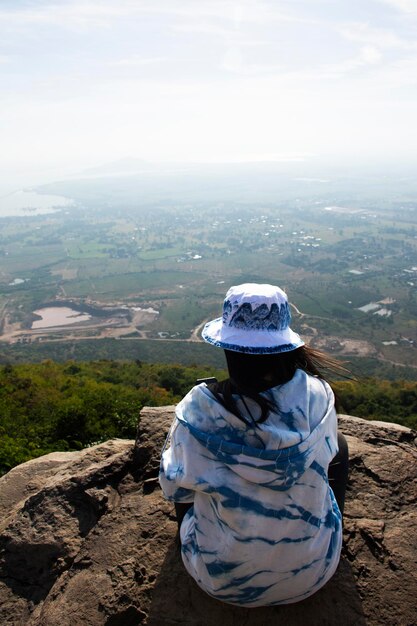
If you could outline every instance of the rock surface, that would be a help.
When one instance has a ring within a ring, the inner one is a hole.
[[[173,415],[173,407],[143,409],[137,441],[113,440],[79,452],[50,454],[17,467],[0,479],[0,624],[18,626],[131,626],[145,624],[150,626],[177,625],[195,626],[230,625],[261,626],[265,624],[339,626],[411,626],[416,623],[416,537],[417,453],[414,433],[402,427],[340,415],[340,429],[347,437],[350,448],[351,472],[345,512],[345,541],[344,554],[337,572],[331,581],[312,597],[298,604],[270,608],[244,609],[223,604],[206,596],[186,573],[182,565],[176,538],[176,524],[171,505],[163,499],[156,479],[161,449]]]

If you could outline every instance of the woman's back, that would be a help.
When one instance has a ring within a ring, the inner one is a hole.
[[[254,606],[298,601],[312,594],[332,576],[339,560],[341,541],[341,516],[327,481],[327,466],[337,451],[337,426],[331,389],[322,381],[298,369],[292,380],[261,393],[271,404],[279,407],[279,411],[270,413],[267,420],[252,429],[221,404],[204,384],[194,388],[177,407],[177,422],[169,449],[163,454],[161,484],[166,496],[175,501],[189,501],[190,495],[194,503],[192,514],[186,516],[181,527],[182,554],[186,568],[206,592],[225,602]],[[246,405],[250,412],[260,411],[251,399],[246,399]],[[236,400],[243,414],[247,409],[241,400]]]

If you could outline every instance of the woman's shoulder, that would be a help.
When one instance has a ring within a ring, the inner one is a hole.
[[[327,381],[320,377],[316,375],[309,374],[309,373],[302,369],[298,368],[292,380],[297,384],[302,384],[308,387],[313,392],[320,393],[331,391],[331,388]]]
[[[292,379],[286,383],[271,390],[272,394],[277,397],[278,403],[284,400],[286,404],[310,406],[317,404],[327,405],[334,401],[334,396],[330,385],[322,378],[310,374],[301,369],[297,369]]]
[[[177,406],[176,411],[177,418],[181,421],[185,421],[189,423],[196,423],[201,425],[203,421],[210,420],[210,417],[218,412],[216,408],[218,405],[216,398],[210,391],[206,383],[202,383],[195,386],[184,397]]]
[[[179,422],[184,426],[207,433],[213,433],[227,440],[236,440],[241,438],[242,434],[246,432],[247,428],[246,422],[241,420],[224,405],[220,397],[218,397],[210,390],[209,385],[203,383],[192,388],[190,391],[176,407],[176,416]]]

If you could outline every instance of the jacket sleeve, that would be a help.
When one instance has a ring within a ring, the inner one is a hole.
[[[186,469],[190,467],[186,459],[193,443],[190,439],[187,429],[182,426],[175,418],[163,450],[160,464],[159,481],[165,498],[170,501],[184,503],[192,503],[194,500],[194,491],[192,488],[193,482],[192,475],[187,475]]]

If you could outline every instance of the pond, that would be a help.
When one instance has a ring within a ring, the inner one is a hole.
[[[38,329],[62,326],[88,321],[92,316],[89,314],[72,309],[69,307],[49,307],[35,310],[34,314],[43,318],[32,323],[32,329]]]

